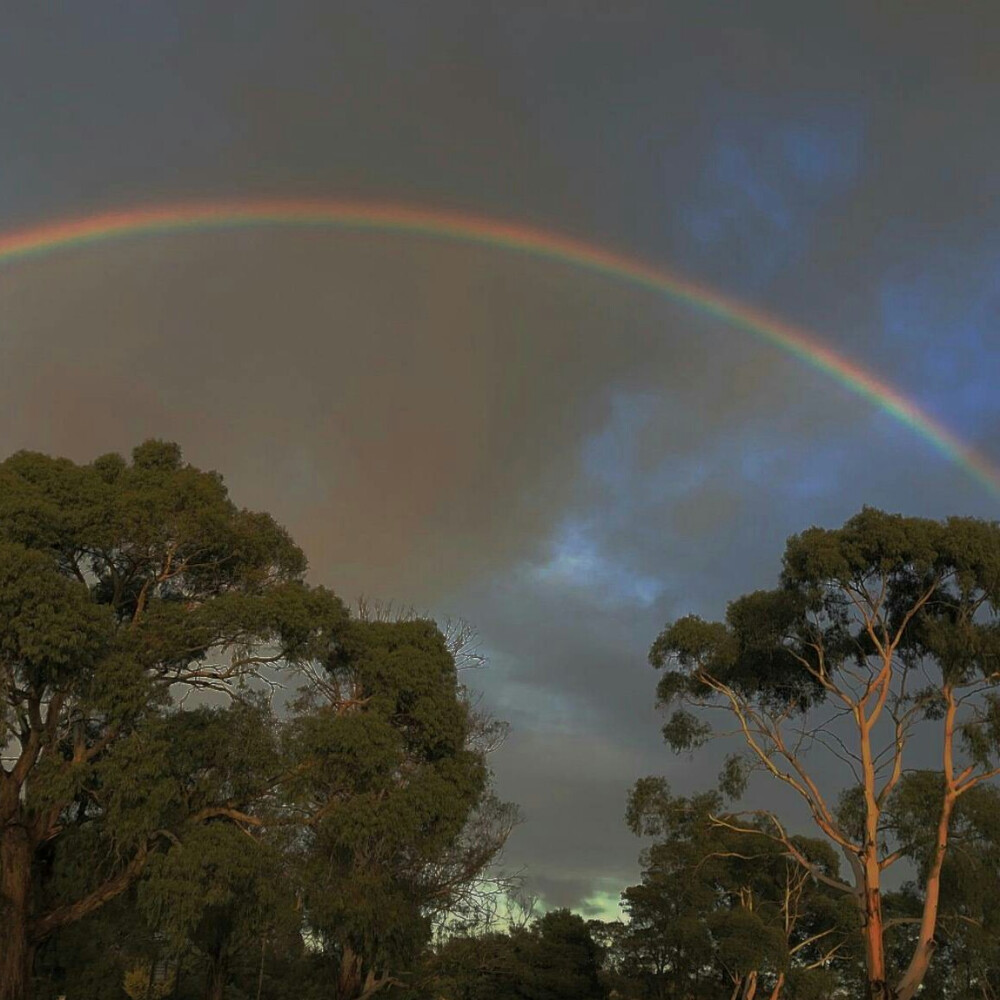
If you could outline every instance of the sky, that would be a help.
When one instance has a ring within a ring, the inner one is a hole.
[[[743,330],[648,291],[557,261],[410,234],[255,227],[113,241],[0,264],[0,454],[27,447],[84,461],[153,436],[178,441],[193,464],[222,471],[237,503],[275,513],[308,553],[312,576],[350,601],[362,593],[475,624],[491,663],[465,678],[513,731],[492,762],[499,792],[525,814],[504,856],[545,904],[613,914],[620,889],[637,879],[640,844],[623,825],[627,789],[640,776],[662,773],[682,793],[714,783],[718,758],[673,756],[662,743],[647,650],[664,624],[688,612],[719,618],[728,599],[775,582],[785,537],[814,524],[836,527],[865,504],[916,515],[997,517],[1000,500],[911,429],[827,376]],[[137,3],[95,1],[18,6],[0,37],[0,232],[116,209],[224,199],[325,198],[390,201],[432,210],[464,211],[531,225],[668,268],[806,330],[907,397],[991,460],[1000,463],[1000,60],[996,4],[503,0]]]

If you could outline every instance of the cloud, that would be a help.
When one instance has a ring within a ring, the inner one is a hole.
[[[827,204],[841,200],[858,180],[863,164],[863,118],[857,110],[820,103],[811,105],[799,99],[800,107],[784,113],[771,102],[724,110],[715,127],[716,134],[693,196],[683,203],[681,213],[689,238],[678,246],[706,266],[723,264],[744,292],[757,292],[802,258],[815,236],[816,225]]]
[[[664,585],[655,577],[636,572],[602,552],[594,537],[599,525],[582,523],[569,520],[559,526],[551,543],[551,549],[547,560],[533,566],[531,571],[539,582],[549,587],[578,589],[601,603],[618,602],[648,607],[663,593]]]
[[[527,887],[541,895],[547,908],[578,905],[600,893],[610,893],[637,877],[640,842],[627,831],[623,823],[627,790],[647,760],[595,732],[570,736],[564,733],[538,730],[513,734],[496,766],[499,791],[506,792],[514,781],[525,820],[512,836],[507,853],[508,860],[515,858],[526,866]]]
[[[996,335],[1000,322],[1000,251],[991,243],[962,249],[946,246],[917,250],[883,279],[880,298],[882,319],[887,347],[894,350],[900,378],[922,403],[958,430],[974,437],[987,437],[986,432],[1000,421],[1000,398],[995,390],[1000,376],[1000,343]]]
[[[190,461],[223,471],[237,502],[275,512],[307,550],[314,576],[350,598],[363,591],[477,623],[494,664],[471,678],[516,733],[495,761],[502,790],[529,813],[507,852],[511,865],[528,864],[547,901],[597,905],[636,874],[637,845],[621,824],[625,791],[637,776],[666,769],[679,790],[713,780],[713,760],[679,761],[663,753],[646,650],[665,621],[690,611],[717,618],[733,595],[774,582],[785,537],[811,523],[837,525],[865,503],[937,517],[956,512],[995,517],[995,501],[906,427],[755,337],[647,293],[555,262],[413,237],[259,230],[106,244],[0,268],[0,452],[29,447],[85,460],[152,435],[180,440]],[[110,206],[198,197],[359,195],[492,213],[583,237],[669,266],[812,330],[991,450],[997,433],[996,232],[1000,217],[992,13],[962,9],[914,19],[902,5],[731,9],[723,20],[707,5],[532,3],[496,5],[436,0],[426,4],[244,4],[238,24],[219,6],[182,4],[55,18],[28,4],[0,36],[1,131],[0,212],[9,226]]]

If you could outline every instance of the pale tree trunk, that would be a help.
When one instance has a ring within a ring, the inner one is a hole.
[[[768,999],[770,1000],[780,1000],[785,981],[785,973],[783,972],[779,972],[777,980]]]
[[[26,830],[20,825],[8,824],[0,833],[0,1000],[30,1000],[33,957],[33,948],[30,938],[30,911],[32,847]]]
[[[935,851],[927,877],[925,895],[918,938],[912,958],[897,987],[895,1000],[912,1000],[926,976],[935,948],[934,940],[940,896],[941,874],[946,853],[952,815],[959,792],[954,772],[953,745],[957,707],[951,688],[945,688],[945,694],[948,705],[945,717],[944,749],[943,760],[946,787],[936,832]]]
[[[951,814],[953,807],[953,799],[946,797],[939,824],[935,855],[927,881],[926,892],[918,940],[911,960],[896,989],[895,1000],[912,1000],[919,989],[928,971],[935,948],[934,936],[940,892],[941,873],[946,847]]]
[[[398,983],[388,972],[379,974],[373,969],[364,970],[364,957],[356,952],[349,945],[345,945],[343,950],[337,984],[337,1000],[368,1000],[389,986]]]
[[[876,786],[876,765],[872,754],[871,734],[887,692],[887,686],[882,689],[879,704],[866,719],[862,703],[854,709],[858,723],[865,808],[864,825],[864,838],[855,872],[861,876],[862,933],[864,942],[867,977],[867,1000],[894,1000],[887,980],[884,945],[884,926],[881,895],[881,870],[879,852],[879,824],[881,809]],[[883,668],[890,677],[891,660],[887,660]]]
[[[895,1000],[887,982],[886,973],[884,943],[884,924],[881,905],[880,872],[874,848],[870,847],[863,861],[864,872],[863,917],[863,930],[868,986],[868,1000]]]

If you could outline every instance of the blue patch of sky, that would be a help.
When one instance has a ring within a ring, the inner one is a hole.
[[[826,124],[810,123],[792,123],[778,129],[778,139],[785,163],[795,178],[812,188],[824,188],[827,196],[843,193],[852,185],[858,175],[862,151],[860,121],[854,116],[843,119],[827,119]]]
[[[601,430],[584,442],[581,452],[581,463],[584,474],[593,482],[601,485],[605,489],[606,517],[613,524],[631,518],[637,509],[688,493],[698,487],[708,474],[709,466],[702,455],[675,455],[669,462],[648,467],[640,458],[640,446],[643,430],[653,421],[662,418],[664,411],[670,404],[661,393],[616,391],[610,394],[610,409],[608,421]]]
[[[664,531],[671,522],[670,510],[706,490],[714,494],[720,489],[773,492],[781,504],[796,505],[837,489],[843,458],[834,442],[830,449],[816,441],[805,447],[773,427],[760,428],[752,419],[702,442],[695,450],[673,450],[661,459],[650,458],[642,440],[646,431],[667,421],[682,427],[683,420],[660,395],[619,391],[611,395],[608,422],[582,446],[580,459],[583,478],[592,489],[587,503],[564,516],[550,537],[543,558],[532,566],[531,573],[538,583],[558,588],[570,588],[599,602],[648,608],[678,589],[678,580],[656,567],[669,565],[676,560],[664,560]],[[666,544],[674,553],[703,544],[699,538],[673,538]]]
[[[739,457],[737,466],[744,481],[757,487],[769,488],[773,487],[789,501],[811,501],[828,496],[837,491],[843,482],[844,470],[851,448],[850,444],[842,440],[830,440],[806,443],[784,439],[776,441],[772,438],[747,440]]]
[[[611,395],[609,419],[604,427],[583,444],[580,463],[585,477],[601,486],[602,524],[610,529],[631,524],[650,511],[709,488],[712,477],[720,467],[749,487],[766,487],[794,502],[835,490],[852,452],[852,446],[837,433],[804,440],[787,432],[795,419],[761,422],[748,413],[739,425],[723,428],[714,437],[706,438],[697,449],[674,451],[660,462],[641,454],[644,431],[651,425],[669,421],[684,433],[685,420],[661,394],[618,391]]]
[[[592,594],[602,604],[608,603],[634,605],[645,608],[656,602],[666,588],[664,582],[656,577],[639,571],[620,558],[613,557],[602,543],[602,526],[598,518],[583,520],[571,517],[562,521],[550,541],[546,560],[533,566],[532,574],[538,582],[562,588],[568,587]]]
[[[770,114],[746,114],[722,118],[695,190],[680,209],[683,227],[676,251],[700,269],[725,268],[725,284],[747,294],[763,290],[778,273],[800,261],[810,245],[813,227],[824,207],[852,189],[861,171],[864,133],[861,113],[841,107],[817,107],[809,112],[786,116]]]
[[[959,434],[975,439],[1000,419],[1000,269],[1000,248],[994,246],[958,252],[938,250],[926,253],[919,265],[885,279],[879,292],[887,361],[894,367],[893,378],[922,405]]]
[[[749,413],[736,424],[705,433],[696,447],[673,448],[659,457],[654,445],[664,427],[675,427],[684,435],[684,416],[669,399],[647,393],[618,392],[612,396],[607,424],[583,445],[580,458],[584,498],[556,527],[541,558],[530,570],[538,585],[570,589],[597,603],[609,602],[641,608],[668,606],[674,601],[710,607],[717,598],[715,581],[693,584],[688,569],[714,559],[725,563],[733,545],[767,546],[775,560],[785,537],[811,523],[839,524],[865,503],[937,517],[952,510],[954,497],[974,500],[980,491],[909,428],[886,416],[855,409],[849,396],[831,403],[864,422],[864,437],[834,418],[807,431],[793,412],[756,418]],[[755,577],[746,586],[761,585]]]

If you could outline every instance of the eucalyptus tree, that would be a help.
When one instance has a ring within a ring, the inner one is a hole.
[[[136,888],[136,910],[155,931],[159,957],[176,962],[182,956],[200,959],[204,969],[204,1000],[222,1000],[234,966],[249,961],[258,967],[261,978],[268,944],[291,940],[302,930],[294,882],[285,849],[293,832],[282,823],[275,792],[283,775],[278,743],[279,723],[264,700],[249,698],[222,710],[204,708],[184,713],[187,732],[174,743],[170,759],[162,767],[196,780],[209,801],[225,800],[261,824],[232,823],[226,816],[187,823],[177,829],[169,848],[152,857]]]
[[[983,783],[971,789],[957,801],[949,835],[949,847],[941,873],[941,891],[934,960],[925,979],[923,992],[930,996],[946,996],[955,1000],[986,1000],[1000,996],[1000,787]],[[934,809],[940,793],[941,775],[936,772],[918,770],[905,774],[888,812],[896,837],[906,845],[914,876],[902,889],[886,895],[885,917],[889,952],[902,956],[911,951],[920,928],[922,899],[934,855]]]
[[[713,791],[687,797],[673,795],[663,778],[643,778],[630,792],[627,821],[634,834],[657,838],[643,853],[642,882],[623,891],[623,903],[631,919],[622,931],[620,947],[631,956],[632,972],[650,997],[719,996],[724,989],[736,1000],[765,996],[772,1000],[810,995],[831,985],[831,970],[850,952],[857,919],[841,898],[788,855],[784,847],[757,831],[739,832],[723,822],[722,797]],[[838,871],[837,855],[825,841],[795,836],[794,845],[817,869],[834,876]]]
[[[705,708],[722,709],[745,749],[729,767],[730,786],[740,785],[741,766],[761,770],[803,800],[818,830],[845,856],[850,871],[846,879],[822,870],[800,849],[775,811],[755,810],[715,822],[771,840],[820,881],[855,900],[861,920],[869,998],[876,1000],[911,1000],[927,976],[934,951],[953,821],[959,801],[1000,773],[997,755],[1000,736],[1000,525],[962,517],[940,522],[865,509],[837,530],[813,528],[788,540],[779,587],[743,596],[729,604],[724,623],[686,617],[666,626],[651,648],[650,663],[665,671],[657,687],[660,703],[673,709],[663,733],[676,750],[692,750],[714,735]],[[923,784],[929,838],[924,850],[919,891],[920,906],[909,952],[896,968],[888,966],[883,898],[884,872],[914,852],[894,816],[909,765],[928,765],[915,754],[936,752],[935,781]],[[843,769],[831,778],[833,764]],[[845,791],[842,809],[836,796]]]
[[[224,820],[249,830],[262,825],[257,805],[233,768],[228,781],[202,780],[202,773],[178,767],[177,749],[193,739],[187,696],[195,692],[236,693],[258,674],[321,662],[348,616],[332,593],[304,584],[305,557],[271,516],[240,509],[230,500],[220,476],[185,465],[176,445],[151,441],[135,449],[130,463],[113,454],[84,465],[32,453],[18,453],[0,464],[0,886],[0,1000],[25,1000],[30,994],[33,951],[54,932],[91,914],[133,885],[157,850],[170,845],[194,825]],[[74,874],[45,880],[53,856]]]
[[[309,930],[337,960],[336,995],[344,1000],[367,996],[391,986],[428,941],[435,915],[466,911],[474,902],[474,885],[502,847],[517,814],[491,796],[484,752],[475,742],[474,718],[457,682],[455,658],[445,636],[431,620],[409,619],[400,621],[352,621],[298,703],[283,735],[291,778],[285,787],[289,815],[301,817],[303,833],[299,840],[304,904]]]
[[[601,950],[587,922],[578,914],[562,909],[550,911],[524,927],[511,927],[507,931],[449,938],[427,959],[424,984],[418,995],[438,1000],[604,1000],[607,993],[600,980]]]

